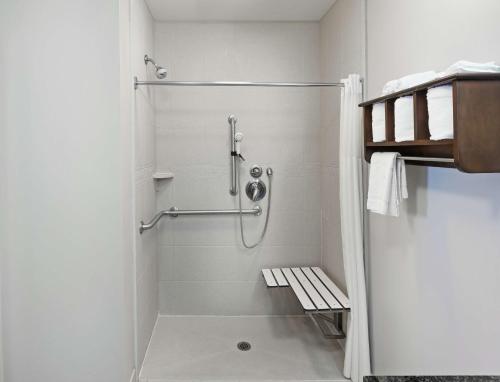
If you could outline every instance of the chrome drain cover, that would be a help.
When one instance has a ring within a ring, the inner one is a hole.
[[[245,341],[242,341],[237,344],[237,348],[242,351],[249,351],[251,349],[251,345],[250,343]]]

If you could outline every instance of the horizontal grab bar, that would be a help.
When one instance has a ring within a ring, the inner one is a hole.
[[[146,224],[142,221],[139,230],[141,234],[145,231],[150,229],[154,227],[162,217],[166,216],[177,217],[183,215],[191,215],[189,216],[198,215],[237,215],[240,213],[240,209],[224,210],[180,210],[176,207],[173,207],[168,210],[163,210],[156,214],[150,222]],[[251,209],[244,209],[241,211],[243,215],[253,215],[257,216],[262,213],[262,209],[258,206]]]

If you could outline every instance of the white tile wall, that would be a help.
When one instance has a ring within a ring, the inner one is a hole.
[[[157,200],[157,210],[173,206],[190,209],[236,208],[236,198],[229,195],[229,142],[227,116],[232,113],[239,117],[238,130],[244,132],[243,153],[246,159],[242,172],[244,184],[249,179],[248,168],[255,163],[275,168],[272,212],[268,233],[262,246],[253,250],[242,249],[237,217],[192,217],[163,220],[159,229],[160,312],[166,314],[279,314],[299,312],[295,299],[285,291],[268,291],[260,278],[260,268],[270,266],[321,264],[321,172],[320,91],[316,89],[240,88],[157,88],[156,93],[156,157],[158,169],[174,171],[176,177],[170,182],[162,184]],[[155,23],[155,52],[157,60],[168,69],[170,80],[227,80],[314,81],[319,79],[319,23]],[[246,231],[251,242],[257,237],[265,221],[262,217],[246,217]],[[244,206],[253,205],[245,199]]]
[[[147,231],[141,236],[138,232],[140,220],[149,220],[156,212],[156,196],[152,174],[155,169],[156,156],[155,151],[155,119],[153,90],[146,87],[141,87],[134,92],[135,164],[135,219],[136,223],[135,252],[136,276],[136,322],[137,360],[140,368],[158,313],[157,234],[155,230]],[[153,35],[153,20],[147,7],[143,0],[131,0],[131,35],[132,67],[133,75],[142,79],[146,78],[153,79],[151,68],[146,68],[143,58],[145,54],[153,55],[154,51]]]
[[[339,187],[338,151],[340,124],[340,90],[336,88],[326,88],[321,90],[321,203],[323,207],[322,226],[322,263],[329,276],[341,287],[346,291],[341,241]],[[361,15],[361,1],[338,0],[320,22],[320,50],[321,80],[326,81],[337,81],[351,73],[362,73],[362,57],[361,42],[364,37],[360,23],[353,23],[349,20],[355,19]]]

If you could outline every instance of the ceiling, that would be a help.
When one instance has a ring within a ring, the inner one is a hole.
[[[318,21],[330,8],[334,4],[336,0],[145,0],[155,20],[160,21]]]

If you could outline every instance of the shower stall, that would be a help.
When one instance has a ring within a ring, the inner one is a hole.
[[[337,153],[341,75],[328,58],[329,20],[323,21],[334,1],[316,1],[306,13],[303,7],[272,14],[271,9],[249,9],[217,16],[210,13],[191,12],[174,1],[133,0],[131,11],[131,50],[135,136],[135,268],[136,360],[140,381],[208,380],[342,380],[343,340],[339,339],[346,315],[320,318],[309,313],[294,288],[274,288],[264,276],[272,269],[303,269],[320,283],[312,269],[319,269],[346,292],[340,242]],[[324,325],[339,331],[338,335],[325,336]]]

